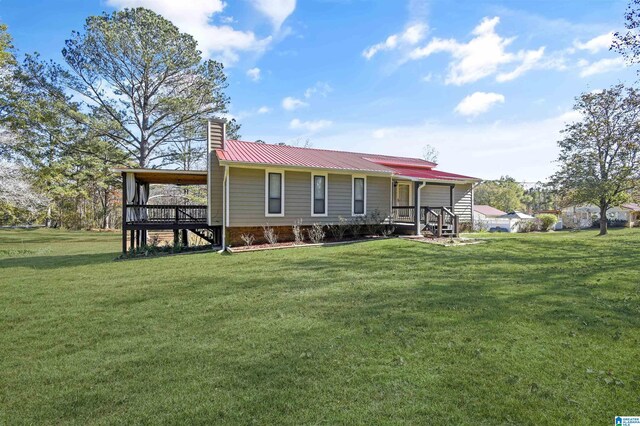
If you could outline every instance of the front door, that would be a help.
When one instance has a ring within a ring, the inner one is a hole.
[[[396,188],[396,192],[395,205],[398,206],[408,206],[412,205],[411,200],[411,187],[410,183],[398,183]]]
[[[405,207],[412,206],[411,191],[411,182],[398,182],[395,188],[394,206],[399,207]],[[413,221],[413,210],[409,208],[400,208],[395,210],[396,216],[396,220],[409,222]]]

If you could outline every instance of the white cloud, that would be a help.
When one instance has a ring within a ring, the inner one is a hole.
[[[455,126],[448,122],[429,121],[413,125],[387,127],[374,130],[379,137],[373,137],[371,124],[342,123],[333,127],[322,134],[314,137],[314,147],[328,149],[346,149],[350,151],[416,157],[420,157],[423,147],[427,144],[438,147],[440,152],[438,169],[486,179],[498,178],[502,175],[510,175],[519,180],[530,181],[545,180],[553,173],[558,153],[557,141],[561,139],[560,131],[566,123],[573,119],[573,113],[563,114],[559,113],[553,117],[525,120],[509,120],[494,122],[480,122],[461,120]]]
[[[386,50],[393,50],[401,46],[410,46],[419,43],[424,37],[428,27],[422,23],[416,23],[409,26],[401,33],[391,35],[384,41],[373,45],[364,50],[362,54],[365,58],[369,60],[379,52]]]
[[[317,94],[323,97],[326,97],[328,93],[332,92],[333,89],[328,83],[319,81],[313,86],[305,90],[304,97],[308,99],[314,95]]]
[[[292,111],[299,108],[307,106],[309,104],[299,99],[297,99],[293,97],[285,97],[282,101],[282,108],[288,111]]]
[[[513,71],[499,73],[496,77],[496,81],[503,82],[514,80],[526,72],[534,68],[539,62],[544,55],[545,47],[542,47],[537,50],[531,50],[523,52],[522,51],[518,53],[521,59],[521,63]]]
[[[580,74],[581,77],[586,77],[607,72],[619,70],[625,67],[626,65],[623,58],[618,57],[616,58],[611,58],[603,59],[596,61],[592,63],[583,59],[578,61],[578,65],[581,69]]]
[[[431,82],[433,78],[433,77],[432,73],[429,73],[422,77],[422,81],[425,82]]]
[[[585,50],[593,54],[597,53],[602,50],[609,50],[612,44],[614,36],[614,32],[609,32],[591,39],[583,43],[584,42],[574,41],[574,47],[579,50]]]
[[[191,0],[187,1],[165,0],[107,0],[108,5],[120,9],[125,8],[144,7],[153,10],[172,22],[183,32],[189,33],[197,40],[199,49],[208,57],[213,56],[221,60],[227,65],[235,63],[239,58],[239,52],[249,51],[254,52],[263,52],[272,41],[272,37],[259,38],[251,31],[238,31],[227,25],[218,26],[211,24],[213,16],[222,12],[226,4],[221,0]]]
[[[496,33],[495,28],[500,21],[500,17],[485,18],[472,31],[473,38],[468,43],[461,43],[454,39],[446,39],[434,38],[426,45],[415,49],[410,53],[409,58],[415,60],[426,58],[435,53],[444,52],[449,53],[452,57],[445,83],[459,85],[473,82],[497,73],[502,65],[514,63],[519,64],[512,72],[498,74],[497,81],[501,82],[514,79],[538,65],[544,53],[544,47],[534,50],[521,50],[515,53],[507,52],[507,48],[516,38],[504,38]]]
[[[296,130],[302,129],[311,132],[315,132],[322,129],[326,128],[332,125],[332,122],[328,120],[322,120],[302,121],[296,118],[290,121],[289,128]]]
[[[253,81],[256,82],[260,80],[261,78],[261,72],[260,68],[256,67],[249,69],[246,73],[249,78]]]
[[[376,139],[382,139],[386,137],[387,133],[387,129],[383,128],[379,128],[381,129],[377,129],[372,132],[372,137]]]
[[[466,97],[456,106],[455,111],[460,114],[466,116],[476,116],[487,111],[494,105],[498,103],[504,103],[505,97],[501,94],[490,92],[476,92]]]
[[[270,19],[275,29],[279,30],[283,23],[294,11],[296,7],[296,0],[253,0],[252,2],[255,8]]]
[[[261,106],[257,111],[258,114],[266,114],[270,112],[271,112],[271,108],[270,108],[266,106]]]

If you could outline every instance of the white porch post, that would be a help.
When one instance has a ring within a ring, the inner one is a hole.
[[[426,184],[426,182],[415,182],[415,198],[414,196],[415,203],[415,216],[416,232],[416,236],[421,236],[421,222],[420,218],[421,212],[421,190]]]

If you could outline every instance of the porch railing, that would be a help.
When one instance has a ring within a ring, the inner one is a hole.
[[[392,220],[395,222],[402,222],[413,223],[415,220],[415,212],[416,210],[414,206],[392,206]]]
[[[145,205],[127,204],[126,219],[127,223],[207,223],[207,205]]]

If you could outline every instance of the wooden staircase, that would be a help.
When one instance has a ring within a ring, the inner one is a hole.
[[[458,237],[459,221],[458,216],[453,213],[449,208],[445,207],[431,208],[433,207],[421,207],[421,218],[425,225],[424,229],[426,229],[434,235],[438,237]]]
[[[221,227],[217,226],[213,227],[207,227],[202,228],[198,229],[189,229],[189,231],[211,244],[213,246],[222,246],[222,232]]]

